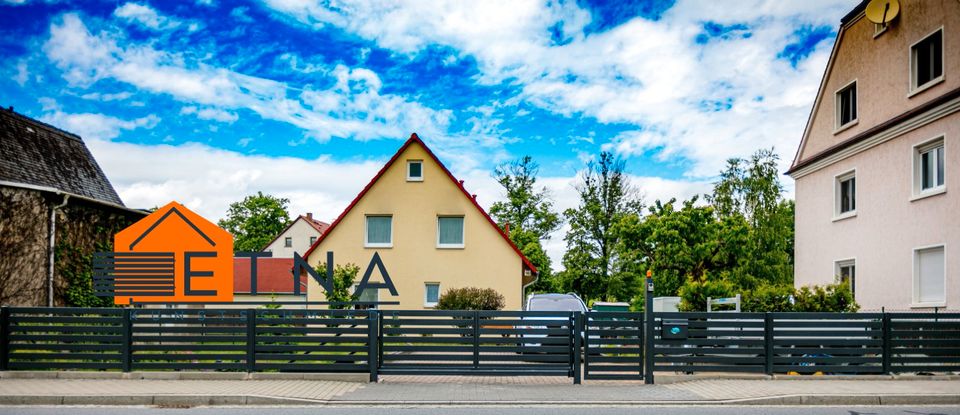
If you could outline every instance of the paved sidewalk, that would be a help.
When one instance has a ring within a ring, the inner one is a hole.
[[[846,380],[824,379],[796,380],[738,379],[691,380],[662,385],[644,385],[638,382],[586,382],[582,385],[538,383],[533,379],[466,377],[450,383],[444,376],[437,379],[385,377],[381,383],[373,384],[316,380],[155,380],[131,379],[0,379],[0,404],[191,405],[291,404],[296,405],[330,404],[335,405],[439,405],[493,405],[516,404],[545,405],[611,404],[616,405],[643,404],[882,404],[939,404],[960,405],[960,380]]]

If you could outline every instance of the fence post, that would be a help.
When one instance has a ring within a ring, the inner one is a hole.
[[[246,326],[247,330],[246,366],[247,372],[250,373],[255,371],[255,363],[256,327],[256,309],[247,309],[247,322]]]
[[[10,331],[9,327],[10,323],[10,311],[8,307],[0,307],[0,371],[4,371],[8,370],[9,356],[9,335]]]
[[[132,368],[132,313],[130,308],[124,308],[122,312],[122,324],[121,363],[121,368],[123,372],[130,372]]]
[[[891,320],[889,315],[885,311],[882,315],[882,369],[884,374],[891,374],[892,345],[891,344]]]
[[[474,310],[473,315],[473,358],[474,356],[473,363],[474,369],[479,369],[479,333],[480,329],[479,320],[479,311]]]
[[[644,313],[644,318],[646,335],[644,337],[644,369],[645,367],[644,378],[645,384],[654,384],[654,325],[653,302],[653,280],[650,272],[648,271],[646,282]]]
[[[773,374],[773,361],[774,339],[774,320],[768,311],[764,315],[764,324],[765,364],[765,372],[768,376]]]
[[[379,347],[379,343],[378,330],[379,326],[378,311],[371,308],[368,312],[367,324],[368,330],[368,357],[369,381],[374,383],[378,382]]]
[[[573,360],[573,384],[581,384],[581,356],[582,334],[581,330],[584,323],[583,314],[578,311],[574,313],[572,320],[573,326],[573,340],[572,344]]]

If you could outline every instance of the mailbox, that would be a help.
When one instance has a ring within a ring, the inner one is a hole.
[[[688,324],[686,320],[663,320],[661,326],[661,338],[665,340],[684,340],[688,338]]]

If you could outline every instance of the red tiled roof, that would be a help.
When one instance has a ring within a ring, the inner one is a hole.
[[[457,180],[445,166],[425,144],[415,132],[410,137],[364,188],[338,217],[305,253],[302,258],[308,258],[313,251],[332,231],[383,175],[409,146],[416,143],[423,147],[432,160],[437,164],[452,182],[476,208],[489,223],[521,259],[522,263],[533,272],[537,272],[536,268],[530,261],[517,247],[478,203],[475,198],[465,189],[463,182]]]
[[[304,215],[300,215],[298,218],[291,222],[279,233],[269,242],[261,249],[261,251],[266,250],[269,246],[275,242],[288,230],[299,220],[302,219],[309,225],[316,230],[322,235],[330,226],[328,223],[316,220]]]
[[[257,262],[257,290],[258,294],[268,295],[272,293],[279,294],[292,294],[294,290],[292,271],[294,263],[292,258],[259,258]],[[237,256],[234,260],[234,293],[250,293],[250,258]],[[301,279],[301,293],[306,293],[306,274]]]

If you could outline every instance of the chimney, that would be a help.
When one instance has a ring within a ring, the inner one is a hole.
[[[508,235],[510,234],[510,223],[505,223],[504,228],[505,233]]]
[[[312,221],[313,219],[312,212],[308,212],[306,215],[307,219]]]

